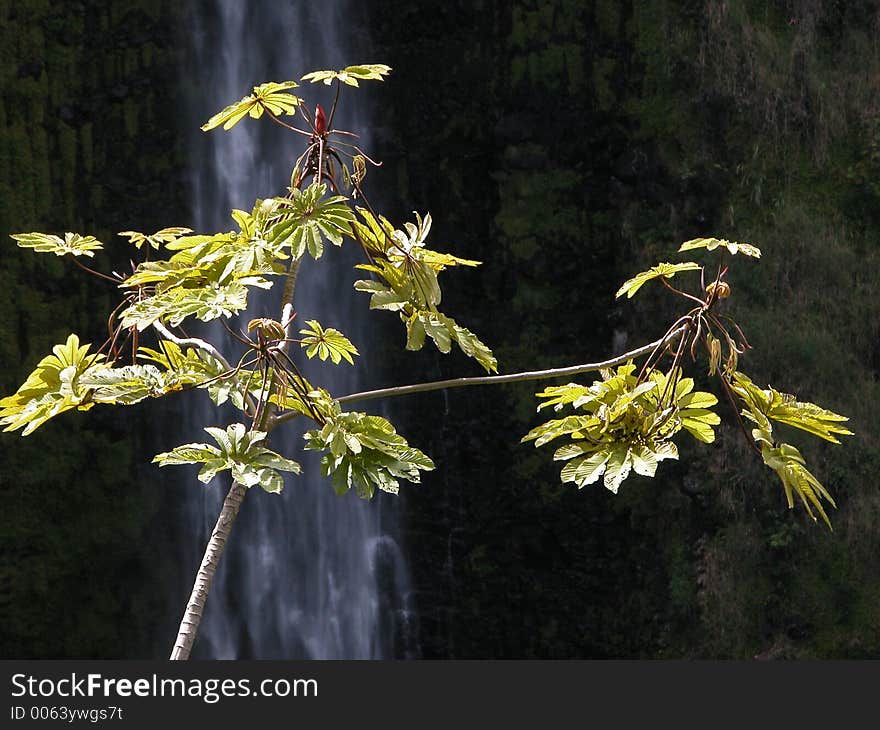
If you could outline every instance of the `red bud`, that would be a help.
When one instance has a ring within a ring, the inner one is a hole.
[[[325,112],[319,103],[316,107],[315,118],[315,130],[319,135],[323,135],[327,131],[326,126],[326,121]]]

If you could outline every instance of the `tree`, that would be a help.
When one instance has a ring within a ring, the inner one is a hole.
[[[493,352],[472,332],[441,311],[440,274],[450,268],[481,264],[426,247],[432,219],[428,213],[397,227],[372,207],[364,188],[368,166],[380,166],[356,145],[355,134],[332,127],[342,91],[368,80],[382,81],[392,69],[378,64],[307,73],[299,80],[334,87],[329,114],[319,104],[312,113],[295,93],[298,81],[266,82],[207,121],[202,130],[229,129],[246,117],[265,117],[304,139],[304,150],[294,165],[286,194],[257,200],[251,211],[231,211],[238,230],[204,235],[182,227],[168,227],[149,235],[129,230],[120,234],[144,256],[128,275],[102,273],[81,262],[104,248],[96,238],[69,232],[63,236],[33,232],[13,235],[19,246],[70,258],[79,268],[123,290],[122,302],[108,315],[108,339],[94,351],[73,333],[41,361],[16,393],[0,400],[0,425],[27,435],[51,418],[69,410],[88,410],[98,404],[129,405],[189,388],[205,389],[216,406],[231,403],[248,422],[204,427],[215,443],[187,443],[153,458],[158,465],[201,464],[197,479],[208,484],[220,471],[231,470],[232,483],[199,567],[171,657],[188,659],[218,563],[247,490],[258,485],[272,494],[283,490],[283,471],[300,474],[300,464],[268,447],[269,433],[294,418],[306,418],[314,425],[305,434],[305,448],[322,452],[321,470],[340,496],[353,489],[360,498],[371,499],[377,489],[396,494],[401,480],[417,482],[435,463],[398,433],[388,419],[342,408],[349,403],[422,391],[599,373],[590,386],[571,382],[541,390],[539,408],[572,409],[570,414],[539,424],[521,439],[539,446],[564,437],[552,458],[565,462],[560,478],[581,488],[600,480],[614,493],[632,472],[653,477],[660,461],[679,458],[674,438],[682,431],[707,444],[714,442],[718,397],[696,389],[684,367],[704,361],[748,442],[780,479],[790,508],[796,493],[811,517],[831,524],[822,501],[834,505],[833,498],[807,468],[798,449],[777,439],[777,426],[792,426],[834,443],[851,432],[843,425],[847,418],[771,388],[761,389],[738,366],[749,346],[742,329],[727,310],[731,294],[726,257],[761,259],[758,247],[712,237],[684,242],[677,251],[724,257],[713,268],[693,261],[659,264],[622,284],[616,296],[629,298],[654,279],[688,306],[658,340],[603,362],[501,375]],[[455,345],[485,369],[486,375],[334,395],[306,380],[296,361],[303,355],[336,366],[352,363],[359,350],[343,333],[312,318],[293,331],[296,280],[304,256],[320,259],[327,243],[341,247],[346,241],[360,248],[365,275],[354,288],[370,295],[370,308],[396,312],[405,327],[407,350],[420,350],[429,338],[443,354]],[[273,276],[284,279],[277,319],[255,318],[237,333],[226,321],[246,310],[251,292],[273,288]],[[205,337],[190,337],[181,326],[191,317],[202,322],[219,321],[245,349],[236,363]],[[699,287],[689,291],[670,283],[677,275],[699,273]],[[150,260],[153,250],[169,254],[166,259]],[[141,342],[148,331],[152,347]]]

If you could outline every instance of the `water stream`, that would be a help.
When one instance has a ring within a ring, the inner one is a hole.
[[[397,505],[395,497],[381,493],[369,503],[351,493],[339,498],[319,475],[317,455],[301,454],[302,426],[274,432],[272,447],[303,463],[305,476],[289,478],[280,497],[255,488],[247,496],[216,578],[193,654],[194,658],[333,659],[407,658],[416,655],[407,568],[397,540]],[[302,150],[302,139],[265,120],[246,119],[230,131],[198,132],[198,126],[219,109],[243,97],[259,82],[296,79],[308,71],[374,61],[360,56],[366,52],[364,39],[353,36],[358,22],[339,23],[353,11],[346,0],[323,0],[319,3],[302,0],[223,0],[194,4],[190,11],[191,67],[187,72],[190,143],[194,227],[202,233],[234,229],[229,213],[232,208],[250,210],[256,198],[284,194],[294,160]],[[365,297],[351,290],[353,254],[330,246],[319,264],[304,263],[297,285],[298,322],[313,318],[347,333],[367,361],[371,352]],[[184,564],[195,570],[230,482],[218,478],[207,488],[187,484],[186,529],[192,536]],[[307,376],[339,396],[364,384],[362,366],[313,367]],[[364,145],[369,143],[358,117],[367,107],[356,91],[344,98],[334,126],[359,133]],[[241,319],[259,316],[279,317],[280,282]],[[204,410],[195,416],[200,425],[218,421],[206,396]],[[329,88],[298,88],[308,100],[325,90],[322,102],[329,110]],[[227,339],[234,363],[242,349]],[[194,422],[187,438],[203,439]]]

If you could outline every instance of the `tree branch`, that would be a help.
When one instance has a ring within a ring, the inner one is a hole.
[[[616,366],[638,357],[648,354],[657,348],[672,341],[684,332],[686,327],[682,325],[658,340],[605,361],[545,370],[520,372],[513,374],[453,379],[380,389],[349,394],[335,399],[340,403],[369,400],[385,397],[392,397],[414,393],[477,385],[490,385],[564,377]],[[275,417],[275,426],[299,415],[297,412],[289,412]]]

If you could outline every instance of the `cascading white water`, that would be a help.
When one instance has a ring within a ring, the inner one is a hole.
[[[350,493],[338,498],[327,481],[320,479],[318,455],[301,453],[302,431],[293,426],[273,432],[271,447],[303,463],[304,476],[289,478],[280,497],[254,488],[245,501],[218,571],[193,654],[197,658],[408,658],[417,655],[406,565],[396,539],[397,507],[393,496],[380,494],[370,503]],[[193,129],[219,109],[241,98],[260,82],[297,79],[307,71],[373,61],[351,57],[353,40],[344,36],[358,24],[350,21],[346,0],[323,0],[319,3],[302,0],[223,0],[195,5],[190,16],[193,64],[186,74],[195,100],[187,100]],[[284,194],[293,162],[302,150],[302,139],[265,120],[246,119],[229,132],[217,130],[191,141],[194,227],[201,232],[232,230],[231,208],[251,209],[255,199]],[[367,327],[360,323],[366,314],[366,297],[353,293],[352,255],[329,246],[320,262],[304,262],[296,287],[297,323],[314,318],[346,333],[368,361],[371,350]],[[206,489],[188,486],[187,527],[193,534],[187,562],[195,570],[230,482],[216,478]],[[329,365],[307,370],[308,377],[338,396],[359,389],[361,369]],[[367,142],[353,114],[359,91],[344,95],[333,126],[361,134],[361,144]],[[241,319],[259,316],[279,317],[280,282]],[[208,399],[198,425],[218,423]],[[226,344],[236,353],[229,361],[235,362],[242,349],[229,339]],[[304,97],[327,88],[301,88]],[[328,112],[333,96],[321,100]]]

